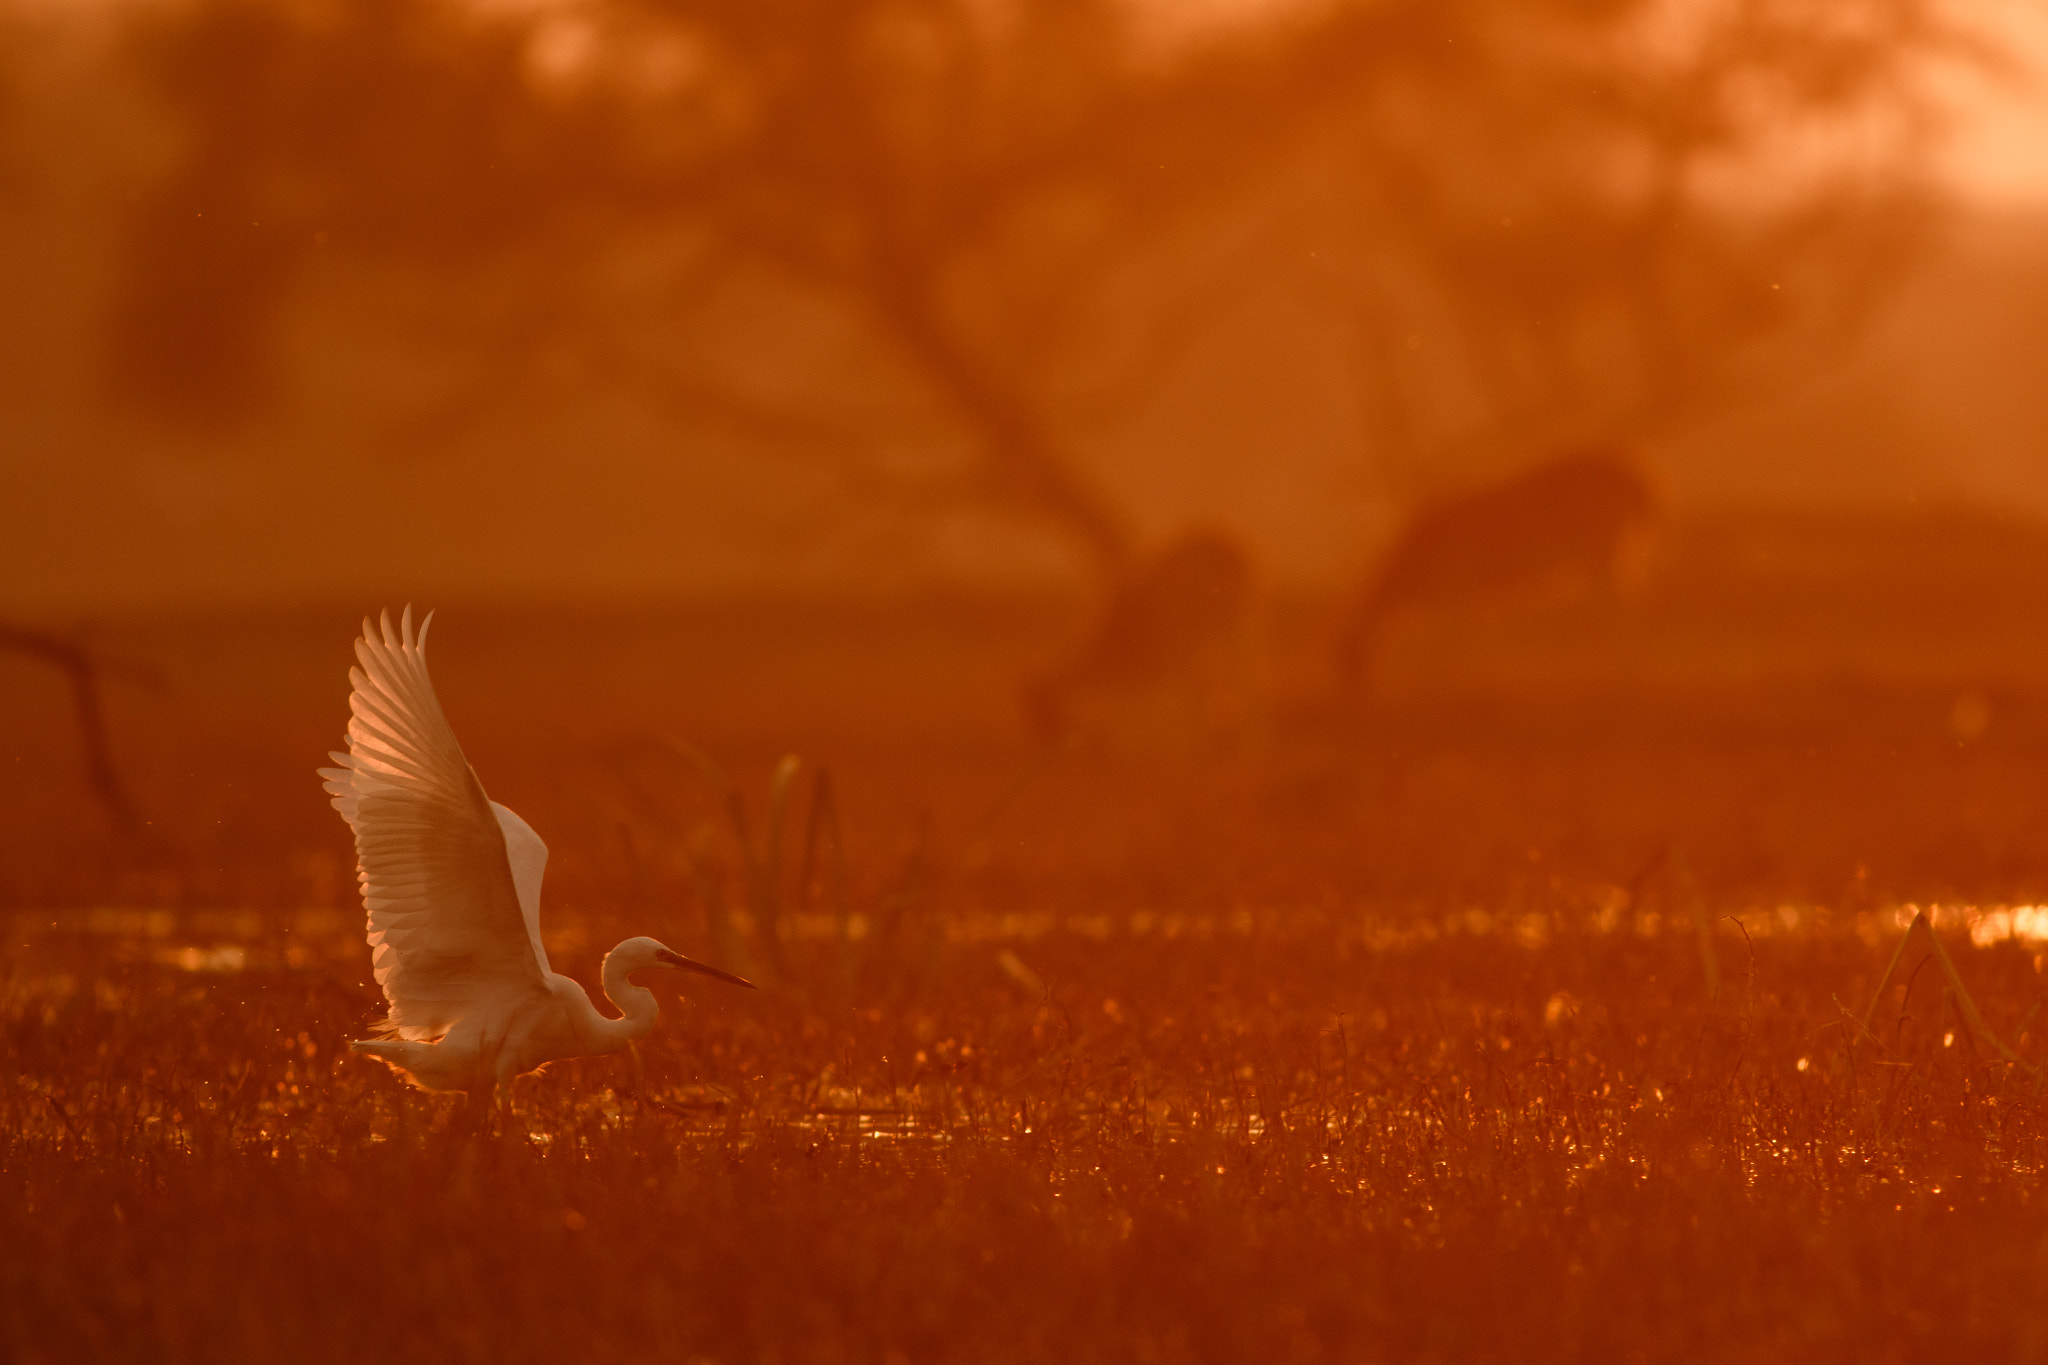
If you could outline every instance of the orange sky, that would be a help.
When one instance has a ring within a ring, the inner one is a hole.
[[[1965,16],[1983,15],[1987,29],[2006,38],[2013,69],[1999,76],[1953,74],[1942,83],[1958,117],[1946,158],[1955,182],[1973,197],[2003,203],[2048,204],[2048,0],[1974,0],[1957,8]]]
[[[2048,0],[1954,0],[1953,12],[1964,21],[1978,26],[2008,47],[2013,69],[1998,77],[1952,71],[1940,84],[1958,116],[1945,156],[1954,183],[1975,198],[2006,204],[2048,204]],[[1238,15],[1274,0],[1168,0],[1174,29],[1231,23]],[[81,0],[17,0],[17,8],[30,12],[40,7],[76,13]],[[537,0],[494,0],[524,9]],[[118,5],[126,0],[100,0]]]

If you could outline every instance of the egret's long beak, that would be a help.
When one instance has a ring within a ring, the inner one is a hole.
[[[731,984],[751,989],[755,988],[753,983],[737,975],[695,960],[663,948],[656,953],[657,961],[667,966],[694,971]]]

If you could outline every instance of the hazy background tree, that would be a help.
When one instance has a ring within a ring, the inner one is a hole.
[[[1362,94],[1348,131],[1358,174],[1327,218],[1339,243],[1367,244],[1367,251],[1333,251],[1329,283],[1355,319],[1362,402],[1396,484],[1424,488],[1571,443],[1651,440],[1767,383],[1795,384],[1852,338],[1923,244],[1935,204],[1924,173],[1936,123],[1924,90],[1930,57],[1966,52],[1968,40],[1926,4],[1833,6],[1793,5],[1467,5],[1430,53]]]
[[[1348,321],[1364,430],[1396,489],[1426,490],[1584,435],[1639,439],[1693,416],[1747,380],[1793,377],[1864,316],[1919,238],[1926,59],[1954,44],[1927,0],[1682,6],[1642,1],[1276,4],[1202,27],[1114,0],[986,4],[955,0],[610,0],[514,8],[409,0],[340,5],[198,0],[137,15],[128,51],[183,134],[178,151],[139,213],[106,338],[109,389],[135,409],[202,434],[257,420],[293,397],[281,330],[316,272],[371,268],[396,281],[385,324],[454,358],[433,382],[394,389],[423,448],[577,386],[616,388],[687,421],[724,423],[764,450],[810,452],[864,498],[995,501],[1038,517],[1112,579],[1132,563],[1134,523],[1089,466],[1082,437],[1103,412],[1128,404],[1250,291],[1293,285]]]

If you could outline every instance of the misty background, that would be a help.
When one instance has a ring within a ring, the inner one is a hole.
[[[48,622],[159,608],[465,600],[640,602],[768,591],[862,595],[943,586],[1086,590],[1190,526],[1235,536],[1266,583],[1325,591],[1355,583],[1408,509],[1579,440],[1613,440],[1639,451],[1675,516],[1730,506],[2048,514],[2048,399],[2038,378],[2048,336],[2038,28],[2027,9],[1890,0],[1828,5],[1274,3],[1200,7],[882,0],[840,5],[480,0],[54,5],[15,0],[0,49],[0,611]]]

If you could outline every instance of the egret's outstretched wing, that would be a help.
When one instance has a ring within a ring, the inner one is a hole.
[[[348,754],[332,754],[339,767],[319,770],[334,804],[354,830],[376,978],[390,1003],[386,1029],[407,1040],[439,1038],[478,1000],[545,992],[537,929],[529,926],[500,820],[461,751],[433,692],[424,657],[426,623],[414,638],[409,607],[395,633],[387,613],[376,630],[367,621],[356,649],[360,667],[353,670]],[[524,849],[533,884],[533,912],[537,918],[538,866]]]
[[[490,805],[505,839],[508,857],[520,906],[536,960],[544,976],[551,970],[539,931],[539,898],[548,852],[544,843],[530,825],[508,808],[494,801]]]

